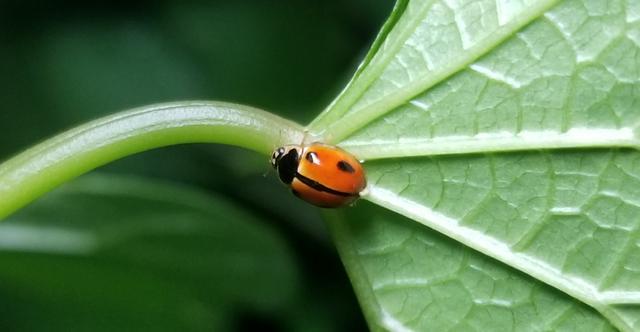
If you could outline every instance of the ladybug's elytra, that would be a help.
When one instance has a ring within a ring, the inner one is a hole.
[[[277,148],[273,153],[271,159],[272,166],[277,170],[280,180],[291,187],[293,194],[302,199],[317,206],[330,208],[343,206],[352,202],[358,198],[360,193],[365,188],[366,184],[364,171],[359,161],[349,153],[337,147],[319,143],[313,143],[307,146],[289,145]]]

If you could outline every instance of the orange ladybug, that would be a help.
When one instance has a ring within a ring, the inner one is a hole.
[[[289,145],[277,148],[271,156],[271,165],[277,170],[280,180],[291,187],[292,193],[296,196],[310,203],[320,207],[330,208],[343,206],[352,202],[358,198],[360,193],[366,186],[365,174],[360,162],[353,156],[347,152],[337,147],[320,143],[313,143],[307,146]]]

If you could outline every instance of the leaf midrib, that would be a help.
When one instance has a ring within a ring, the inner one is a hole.
[[[575,148],[608,148],[612,147],[635,148],[640,148],[640,139],[637,135],[636,128],[630,127],[623,127],[616,129],[581,128],[573,128],[564,133],[553,131],[529,131],[517,133],[508,133],[482,134],[470,136],[444,136],[431,139],[399,139],[395,141],[389,140],[347,141],[339,145],[346,149],[362,160],[368,160],[409,157],[466,154],[560,149]]]

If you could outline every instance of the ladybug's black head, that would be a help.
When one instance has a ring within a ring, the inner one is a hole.
[[[273,168],[277,170],[280,178],[284,183],[289,184],[292,182],[297,170],[299,162],[301,148],[299,146],[290,145],[277,148],[272,154],[270,162]]]

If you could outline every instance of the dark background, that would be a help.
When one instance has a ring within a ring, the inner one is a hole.
[[[275,179],[264,156],[230,147],[210,145],[185,145],[161,149],[126,158],[97,170],[99,177],[78,186],[96,191],[88,196],[69,190],[48,195],[3,223],[4,228],[17,226],[23,236],[54,236],[56,230],[79,230],[102,237],[100,230],[119,223],[138,230],[116,238],[108,250],[82,255],[28,249],[7,244],[7,236],[0,236],[0,331],[102,330],[225,330],[352,331],[366,328],[345,273],[317,210],[293,198]],[[392,1],[340,0],[322,1],[291,0],[277,1],[52,1],[0,1],[0,161],[63,130],[101,116],[145,104],[190,99],[222,100],[259,107],[305,124],[318,114],[345,85],[391,8]],[[163,227],[161,235],[149,236],[145,229],[145,222],[182,211],[179,218],[168,218],[167,225],[184,219],[185,209],[119,195],[147,188],[158,195],[172,195],[175,184],[236,208],[249,225],[245,232],[231,220],[221,220],[235,212],[215,216],[216,210],[194,218],[216,226],[206,231],[175,233]],[[277,239],[284,249],[267,252],[247,249],[264,240],[262,233]],[[232,258],[227,264],[233,268],[246,264],[226,275],[218,253],[236,254],[246,249],[245,259]],[[188,292],[206,300],[202,308],[192,310],[180,302]],[[260,257],[289,262],[282,270]],[[187,271],[184,262],[200,258],[203,262]],[[214,246],[210,235],[228,234]],[[102,190],[111,189],[115,194],[105,195]]]

